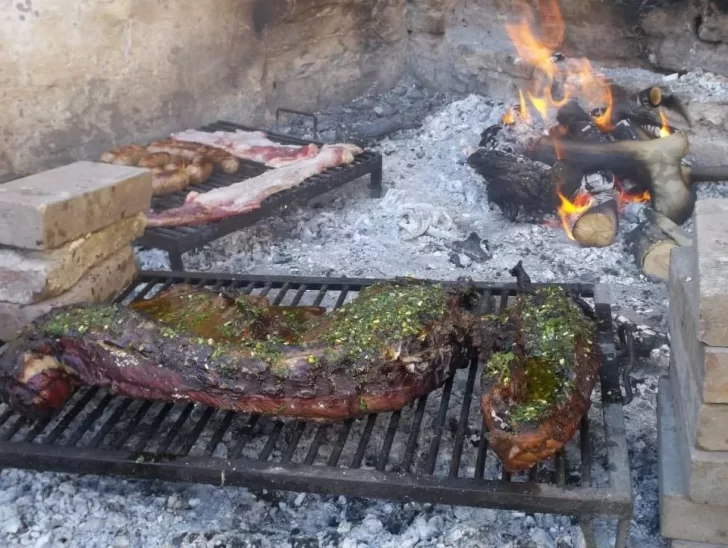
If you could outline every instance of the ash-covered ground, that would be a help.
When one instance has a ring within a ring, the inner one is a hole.
[[[656,437],[656,395],[658,375],[666,373],[665,314],[668,304],[665,284],[645,280],[624,248],[623,238],[637,220],[634,212],[622,219],[619,241],[606,249],[581,249],[553,225],[514,224],[488,206],[485,182],[465,164],[466,156],[476,147],[483,129],[499,120],[505,106],[484,97],[432,94],[406,80],[391,93],[362,99],[320,114],[320,127],[324,138],[370,141],[394,129],[401,130],[372,145],[384,155],[384,197],[370,199],[366,180],[356,181],[309,204],[301,204],[278,217],[219,240],[185,258],[187,269],[241,273],[385,278],[404,275],[451,280],[465,275],[477,280],[511,281],[507,271],[521,259],[532,279],[539,282],[579,281],[609,284],[618,320],[651,327],[654,352],[641,359],[632,375],[635,398],[625,409],[635,500],[629,546],[656,548],[667,545],[659,536]],[[586,544],[577,522],[569,517],[287,493],[253,493],[244,489],[5,470],[0,473],[0,536],[8,546],[47,546],[298,547],[339,546],[349,548],[402,547],[578,547]],[[149,269],[168,269],[163,253],[139,249],[140,264]],[[613,529],[601,525],[596,532],[602,546],[613,544]],[[699,195],[728,195],[725,185],[713,185],[699,191]],[[470,420],[477,427],[476,406]],[[291,132],[306,127],[298,123]]]

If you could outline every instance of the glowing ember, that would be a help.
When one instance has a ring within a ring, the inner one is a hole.
[[[558,208],[559,216],[561,220],[561,224],[569,239],[574,240],[571,227],[570,218],[575,215],[579,215],[585,212],[591,208],[594,200],[591,194],[587,192],[581,192],[575,196],[573,203],[560,192],[557,192],[562,204]]]
[[[661,120],[661,128],[659,134],[661,138],[671,136],[672,132],[670,128],[668,120],[662,108],[660,107],[659,112]]]
[[[622,212],[625,206],[630,203],[645,203],[650,202],[651,198],[649,191],[645,190],[640,193],[632,193],[626,190],[619,180],[615,176],[615,187],[618,192],[618,207],[620,212]]]

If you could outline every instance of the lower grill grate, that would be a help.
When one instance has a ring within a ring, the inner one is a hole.
[[[488,446],[476,391],[481,365],[475,361],[452,377],[443,387],[396,413],[370,414],[367,418],[323,425],[300,421],[283,422],[274,418],[220,411],[202,405],[161,403],[117,397],[101,389],[80,389],[60,413],[51,419],[30,423],[0,403],[0,466],[227,485],[507,509],[579,516],[586,528],[593,517],[619,519],[617,546],[624,546],[632,509],[632,495],[620,390],[617,377],[610,307],[599,286],[568,285],[564,286],[594,303],[605,360],[601,372],[601,400],[595,402],[579,433],[556,458],[525,473],[506,474]],[[216,289],[237,288],[244,292],[267,296],[274,305],[317,305],[335,309],[356,296],[359,289],[377,280],[220,275],[197,273],[146,272],[117,299],[125,303],[149,297],[174,284],[189,283]],[[516,286],[478,283],[480,313],[507,307]]]
[[[313,198],[366,175],[371,177],[370,187],[373,196],[377,197],[381,194],[382,172],[382,158],[380,154],[366,150],[356,157],[352,164],[329,169],[318,175],[311,177],[295,188],[280,192],[266,199],[257,210],[205,225],[190,227],[171,227],[149,228],[135,243],[140,246],[168,251],[172,270],[181,270],[183,266],[181,257],[183,253],[199,247],[233,232],[252,225],[293,204],[304,204]],[[264,164],[240,159],[240,170],[234,174],[227,174],[216,168],[208,180],[201,184],[191,185],[182,191],[154,197],[152,201],[152,209],[160,211],[182,206],[189,191],[203,192],[223,187],[260,175],[269,169]],[[199,129],[203,131],[234,131],[240,129],[251,131],[258,129],[227,122],[219,121]],[[268,132],[270,140],[284,144],[306,145],[312,142]]]

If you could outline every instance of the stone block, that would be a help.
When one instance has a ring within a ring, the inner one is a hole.
[[[670,306],[669,319],[671,336],[674,340],[679,337],[680,346],[672,349],[681,353],[678,363],[689,366],[702,401],[706,403],[728,403],[728,348],[707,346],[698,340],[698,315],[697,282],[694,276],[695,247],[684,247],[673,250],[671,257],[669,288]]]
[[[724,544],[706,543],[689,541],[677,540],[673,540],[670,544],[670,548],[725,548],[728,544]]]
[[[150,171],[139,168],[82,161],[16,180],[0,185],[0,244],[19,248],[41,250],[53,249],[124,219],[146,211],[150,208],[152,188]]]
[[[698,294],[698,339],[709,346],[728,347],[728,199],[706,199],[697,201],[695,209],[695,236],[697,260],[695,272]]]
[[[69,289],[91,268],[104,260],[141,235],[146,225],[146,218],[142,213],[134,217],[130,217],[50,251],[35,251],[12,249],[0,249],[0,301],[24,305],[35,303],[57,296]]]
[[[686,541],[708,543],[728,543],[728,507],[714,506],[697,502],[689,494],[689,482],[685,477],[681,451],[675,450],[679,446],[684,446],[684,441],[680,437],[670,380],[664,377],[659,380],[658,409],[659,503],[661,534],[666,538]],[[725,463],[728,469],[728,458]]]
[[[708,451],[698,448],[688,433],[685,401],[684,396],[680,391],[679,382],[674,365],[674,360],[671,359],[670,375],[675,407],[675,418],[679,441],[678,448],[680,452],[683,471],[688,494],[692,500],[699,503],[720,506],[728,506],[728,451]]]
[[[138,267],[133,250],[130,246],[126,246],[89,270],[74,286],[64,293],[52,299],[26,306],[8,303],[0,303],[0,340],[8,341],[17,332],[40,316],[55,308],[73,304],[105,302],[109,300],[131,283],[138,273]]]

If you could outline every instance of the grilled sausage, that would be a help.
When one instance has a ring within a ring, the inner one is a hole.
[[[216,164],[226,173],[232,174],[237,172],[239,168],[239,160],[235,157],[223,150],[201,144],[168,139],[151,142],[146,151],[157,153],[164,152],[171,155],[183,157],[188,160],[192,160],[199,155],[205,156]]]
[[[192,163],[186,166],[186,170],[190,177],[191,184],[198,184],[207,180],[213,172],[214,166],[213,161],[203,156],[197,156],[192,161]]]
[[[126,146],[113,148],[101,155],[100,162],[118,165],[136,166],[141,159],[146,153],[144,148],[136,144],[126,145]]]
[[[170,155],[166,153],[148,153],[142,157],[138,163],[138,166],[151,169],[156,168],[163,167],[170,162]]]
[[[166,194],[182,190],[190,184],[190,176],[185,167],[180,167],[174,164],[169,164],[162,168],[158,167],[152,169],[153,175],[153,195],[159,195]]]

